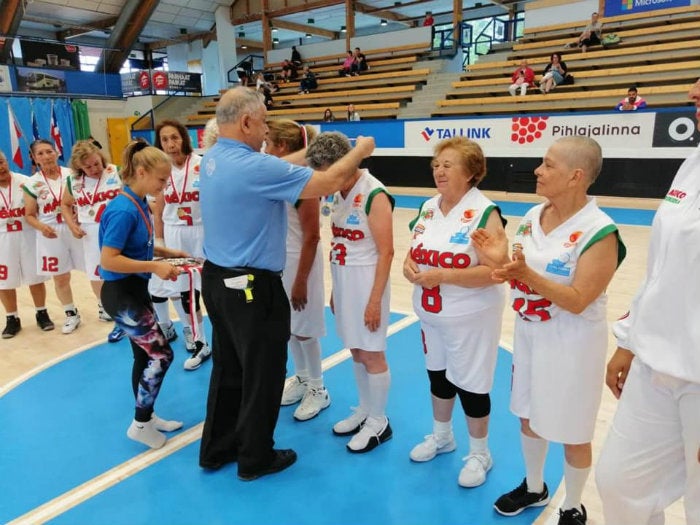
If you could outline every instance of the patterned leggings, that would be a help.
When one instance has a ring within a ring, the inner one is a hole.
[[[136,402],[135,413],[135,421],[146,422],[150,420],[155,402],[165,375],[173,359],[173,352],[157,323],[146,280],[137,276],[130,276],[116,281],[105,281],[102,288],[101,299],[103,307],[115,321],[117,325],[125,331],[130,341],[134,358],[132,373],[132,386]]]

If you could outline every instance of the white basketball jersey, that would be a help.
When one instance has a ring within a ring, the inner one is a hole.
[[[67,180],[71,173],[70,168],[60,167],[60,177],[55,180],[47,178],[39,171],[30,177],[24,184],[24,190],[36,199],[38,211],[37,216],[40,221],[46,224],[57,224],[63,222],[60,209],[61,198]]]
[[[463,197],[460,202],[445,216],[439,208],[441,196],[437,195],[424,203],[411,227],[412,236],[410,255],[421,271],[438,268],[452,268],[456,269],[472,267],[479,265],[478,256],[471,242],[470,235],[475,229],[484,227],[490,214],[496,207],[494,203],[483,195],[477,188],[472,188]],[[436,315],[445,316],[461,316],[502,303],[505,292],[503,286],[490,286],[475,288],[470,288],[447,284],[442,284],[431,289],[426,289],[420,286],[414,286],[413,297],[414,309],[419,318],[427,320]]]
[[[545,236],[541,228],[541,215],[546,203],[538,205],[529,210],[523,218],[514,238],[513,245],[521,247],[529,267],[549,280],[568,286],[573,282],[578,260],[588,248],[609,234],[619,230],[610,217],[599,209],[593,197],[588,197],[588,202],[579,212]],[[512,293],[512,307],[522,319],[530,321],[547,321],[559,313],[562,309],[524,284],[514,279],[511,283]],[[591,321],[605,319],[607,297],[604,292],[579,315]],[[624,258],[624,248],[618,236],[618,242],[621,246],[618,255],[618,263]]]
[[[24,195],[22,185],[29,180],[25,175],[10,172],[10,183],[7,188],[0,187],[0,232],[5,232],[9,233],[22,231],[26,229]]]
[[[67,186],[68,190],[74,199],[78,217],[78,222],[82,224],[90,224],[99,223],[103,212],[107,204],[119,194],[122,186],[117,167],[109,163],[98,179],[71,174],[68,179]]]
[[[165,224],[183,226],[201,225],[201,210],[199,200],[200,176],[200,165],[202,157],[194,153],[189,155],[182,169],[172,165],[171,175],[163,193],[165,202],[162,219]]]
[[[344,199],[339,191],[334,195],[331,218],[332,224],[332,234],[330,258],[331,264],[354,266],[374,265],[377,261],[377,252],[375,242],[369,227],[368,218],[373,198],[379,193],[386,193],[393,205],[393,199],[388,193],[383,184],[366,170],[362,170],[362,174]]]

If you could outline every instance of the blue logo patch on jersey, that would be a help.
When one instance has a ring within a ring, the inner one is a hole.
[[[455,244],[469,244],[470,240],[469,233],[469,227],[461,230],[455,233],[450,237],[449,242]]]
[[[565,263],[558,259],[554,259],[553,261],[549,263],[546,267],[546,272],[566,277],[570,276],[571,269],[567,267]]]
[[[199,179],[196,179],[192,181],[192,187],[195,188],[199,188],[200,184],[200,183]]]
[[[360,221],[359,217],[355,214],[352,214],[347,217],[346,224],[353,225],[359,225]]]
[[[111,177],[107,179],[106,184],[115,184],[117,182],[115,177]]]

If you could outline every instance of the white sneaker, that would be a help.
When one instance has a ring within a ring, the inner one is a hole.
[[[353,436],[346,446],[349,451],[355,453],[364,453],[370,451],[391,438],[393,434],[388,418],[384,417],[383,421],[375,418],[368,418],[357,433]]]
[[[81,320],[80,316],[76,310],[69,310],[65,312],[66,314],[66,318],[63,325],[62,330],[62,334],[69,334],[73,332],[77,329],[80,324]]]
[[[210,347],[206,344],[200,341],[196,341],[195,344],[196,348],[192,356],[184,361],[184,369],[190,371],[198,369],[204,361],[208,359],[211,355],[211,351]]]
[[[171,420],[165,420],[159,417],[154,413],[153,413],[151,417],[151,422],[154,428],[159,431],[164,432],[170,432],[181,429],[183,426],[183,422],[179,421]]]
[[[98,308],[98,318],[100,321],[109,322],[113,321],[113,320],[110,315],[106,312],[102,306],[100,305]]]
[[[293,415],[296,420],[305,421],[313,418],[330,405],[330,397],[325,387],[314,388],[308,386],[300,404],[295,411]]]
[[[127,432],[127,436],[132,440],[137,441],[155,449],[160,448],[166,443],[166,436],[154,428],[153,420],[146,422],[139,422],[133,420]]]
[[[302,399],[307,389],[307,384],[306,380],[302,380],[300,377],[295,375],[291,380],[286,380],[280,405],[285,406],[297,403]]]
[[[183,326],[183,333],[185,341],[185,348],[187,352],[192,353],[196,350],[196,346],[193,335],[192,329],[188,326]]]
[[[470,488],[476,487],[481,485],[485,482],[487,472],[492,468],[493,462],[489,452],[486,454],[477,454],[473,453],[463,458],[466,462],[459,475],[458,484],[463,487]]]
[[[353,413],[346,418],[338,422],[334,425],[332,430],[335,435],[344,436],[354,434],[358,432],[368,416],[368,413],[359,408],[353,407]]]
[[[171,342],[177,339],[177,333],[175,329],[174,325],[171,320],[166,326],[164,323],[159,323],[161,329],[167,341]]]
[[[424,440],[413,448],[410,453],[410,459],[416,462],[426,462],[434,459],[436,455],[451,452],[456,449],[456,443],[452,432],[450,432],[448,439],[437,439],[434,434],[427,435]]]

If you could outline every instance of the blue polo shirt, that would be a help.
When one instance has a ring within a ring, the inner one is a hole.
[[[274,156],[259,153],[243,143],[230,139],[220,137],[215,145],[205,154],[201,164],[200,189],[200,201],[204,233],[204,251],[206,258],[216,265],[227,267],[250,267],[274,271],[282,271],[285,265],[285,244],[287,225],[285,202],[295,203],[313,173],[311,168],[296,166]]]
[[[149,243],[150,239],[148,229],[142,215],[131,200],[122,194],[120,194],[109,202],[100,220],[98,241],[100,249],[104,246],[119,249],[124,256],[135,260],[148,261],[153,260],[153,243]],[[104,281],[113,281],[122,279],[131,275],[136,275],[147,280],[151,277],[150,273],[129,274],[109,271],[100,267],[100,275]],[[124,186],[123,191],[127,193],[138,203],[146,217],[151,220],[150,211],[146,201],[135,194],[128,186]]]

